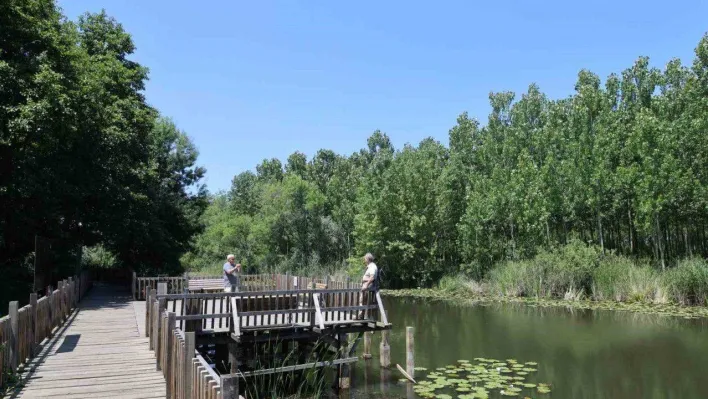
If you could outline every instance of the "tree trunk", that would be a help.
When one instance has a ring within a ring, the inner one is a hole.
[[[514,226],[513,219],[510,223],[511,232],[512,250],[512,259],[516,259],[515,248],[514,230]]]
[[[603,232],[601,219],[600,214],[598,209],[596,212],[597,219],[598,235],[598,236],[601,247],[603,254],[605,253]]]
[[[658,242],[659,251],[661,259],[662,272],[664,269],[665,271],[665,261],[664,250],[663,246],[662,233],[660,227],[659,219],[658,214],[655,217]]]
[[[634,241],[633,226],[631,208],[628,203],[628,222],[629,232],[630,250],[630,254],[634,254],[635,248]]]

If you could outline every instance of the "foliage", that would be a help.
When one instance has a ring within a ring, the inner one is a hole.
[[[358,260],[366,251],[377,255],[376,264],[385,270],[384,284],[389,287],[431,287],[445,276],[464,275],[477,281],[488,280],[494,290],[511,295],[524,295],[666,300],[667,288],[658,283],[655,269],[670,269],[685,257],[708,257],[708,112],[708,34],[699,41],[691,67],[672,59],[663,69],[653,68],[646,57],[639,57],[631,67],[604,80],[586,69],[579,72],[573,96],[551,100],[533,83],[523,95],[503,91],[489,94],[491,110],[485,126],[463,112],[449,131],[449,147],[428,138],[416,146],[408,144],[396,151],[385,133],[375,130],[362,150],[345,157],[323,148],[310,158],[296,151],[284,163],[271,158],[256,167],[257,174],[245,172],[235,178],[228,195],[214,199],[204,218],[205,233],[196,238],[196,251],[184,258],[189,267],[197,269],[234,251],[250,266],[319,272],[348,266],[348,270],[359,273]],[[611,280],[623,281],[627,286],[618,289]]]
[[[84,248],[82,252],[82,267],[88,268],[109,269],[118,267],[118,262],[116,256],[100,244],[90,247]]]
[[[200,216],[207,203],[204,189],[198,184],[205,171],[196,165],[197,151],[186,135],[146,103],[143,93],[148,74],[147,68],[130,59],[135,47],[130,36],[119,23],[104,13],[82,15],[76,22],[67,21],[53,0],[11,0],[0,3],[0,269],[3,273],[25,267],[22,263],[34,250],[35,236],[57,239],[88,247],[101,246],[116,256],[116,263],[143,273],[179,271],[179,258],[190,246],[192,237],[201,230]],[[25,273],[15,273],[6,281],[27,282],[31,276],[30,270]]]

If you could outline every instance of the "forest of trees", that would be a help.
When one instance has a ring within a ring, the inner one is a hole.
[[[511,92],[490,93],[491,112],[484,126],[464,113],[450,131],[448,147],[431,138],[395,150],[386,134],[376,130],[362,150],[347,156],[321,149],[311,158],[297,151],[284,160],[268,159],[256,167],[256,173],[245,171],[234,178],[230,192],[214,195],[202,219],[206,230],[195,239],[195,249],[182,258],[187,267],[199,270],[220,263],[226,253],[234,252],[250,270],[273,268],[310,271],[360,267],[360,256],[367,251],[375,254],[390,287],[425,286],[437,282],[442,276],[464,274],[480,280],[499,262],[527,259],[542,251],[579,241],[598,246],[602,251],[651,262],[658,271],[673,267],[680,258],[708,256],[708,34],[698,44],[692,64],[685,65],[675,58],[661,70],[650,66],[648,57],[640,57],[631,67],[604,80],[586,69],[579,72],[574,94],[559,100],[548,99],[533,83],[519,99]]]
[[[179,259],[188,248],[193,237],[201,229],[200,216],[208,204],[206,191],[199,183],[206,170],[195,165],[198,153],[186,134],[146,102],[143,92],[148,73],[147,68],[129,59],[135,44],[121,25],[104,13],[82,15],[76,22],[67,21],[53,0],[10,0],[0,2],[0,275],[0,300],[27,298],[31,288],[36,235],[46,242],[64,243],[52,247],[53,255],[61,248],[84,248],[85,253],[105,252],[120,265],[133,268],[141,273],[167,273],[180,271]]]

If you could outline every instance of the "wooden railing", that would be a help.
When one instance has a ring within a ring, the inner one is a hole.
[[[344,289],[360,287],[361,283],[344,279],[338,279],[332,276],[318,277],[297,277],[287,274],[244,274],[240,275],[241,283],[240,290],[245,292],[279,290],[294,290],[311,289],[319,287],[325,287],[329,289]],[[191,285],[198,285],[202,287],[201,280],[211,280],[215,286],[219,286],[223,276],[194,276],[186,273],[182,276],[170,277],[139,277],[133,272],[132,291],[134,300],[146,300],[151,289],[157,289],[159,283],[167,283],[167,294],[183,294],[190,288],[190,281],[195,281]]]
[[[166,380],[168,398],[237,398],[239,376],[232,374],[219,376],[195,349],[195,335],[207,329],[232,332],[238,336],[245,330],[259,328],[264,329],[287,326],[299,326],[324,329],[329,325],[341,325],[349,323],[372,323],[389,326],[387,318],[379,293],[362,292],[357,288],[340,289],[288,290],[253,292],[178,294],[157,293],[154,289],[149,292],[146,307],[146,333],[150,338],[150,348],[154,350],[158,370],[162,370]],[[166,287],[162,286],[161,291],[166,291]]]
[[[164,311],[154,314],[153,326],[157,326],[150,333],[150,346],[155,352],[157,370],[161,370],[166,382],[167,398],[174,399],[203,398],[216,399],[231,398],[234,396],[224,396],[222,390],[222,384],[228,387],[233,383],[237,383],[235,375],[231,380],[228,376],[219,376],[198,352],[195,346],[195,332],[186,332],[176,327],[174,313]],[[154,309],[158,309],[156,302]],[[233,388],[228,392],[234,392]]]
[[[78,303],[85,295],[91,285],[90,274],[83,271],[77,278],[71,278],[58,282],[58,288],[54,290],[48,287],[46,296],[39,299],[36,293],[30,294],[29,304],[19,309],[17,300],[10,302],[8,315],[0,319],[0,371],[8,368],[14,372],[38,353],[38,345],[51,336],[54,329],[60,326],[69,316]],[[3,377],[5,372],[0,372],[0,386],[4,384]]]

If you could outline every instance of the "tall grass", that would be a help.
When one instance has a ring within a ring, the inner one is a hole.
[[[674,303],[684,305],[708,305],[708,261],[699,257],[679,261],[675,267],[662,271],[655,269],[648,260],[641,259],[637,260],[615,254],[574,240],[565,246],[548,251],[542,251],[532,259],[501,262],[489,272],[484,280],[478,283],[464,276],[447,276],[439,282],[438,289],[450,294],[471,296],[478,295],[545,298],[575,300],[586,299],[604,301],[658,303]]]
[[[691,258],[680,261],[676,267],[667,271],[664,275],[664,279],[670,298],[677,303],[687,305],[708,305],[708,262],[700,258]]]
[[[289,397],[295,398],[308,397],[321,397],[329,391],[327,384],[326,369],[313,367],[308,369],[255,376],[245,379],[241,390],[247,398],[275,399]],[[252,365],[254,370],[284,367],[297,364],[302,360],[307,363],[325,360],[333,360],[334,356],[326,353],[327,344],[320,342],[316,343],[312,352],[308,354],[307,359],[300,359],[301,353],[298,349],[294,348],[285,352],[280,351],[281,341],[268,342],[265,347],[261,348],[254,359],[252,359]],[[320,359],[324,355],[325,359]]]
[[[558,297],[570,299],[581,299],[589,292],[592,285],[592,271],[598,267],[602,253],[595,248],[587,246],[577,241],[573,241],[569,244],[558,249],[542,252],[530,260],[504,262],[490,272],[487,279],[492,294],[508,296]]]

